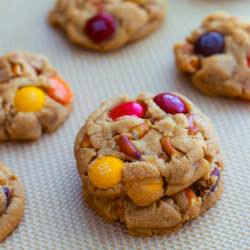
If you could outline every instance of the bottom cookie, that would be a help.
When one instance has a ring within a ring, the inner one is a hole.
[[[14,175],[12,171],[1,163],[0,164],[0,241],[2,242],[8,235],[12,233],[19,224],[23,216],[24,212],[25,200],[24,189],[23,185],[18,177]]]
[[[199,180],[190,187],[174,195],[165,198],[147,207],[137,207],[125,197],[111,200],[93,195],[91,188],[91,183],[89,186],[86,178],[83,193],[85,199],[90,207],[97,212],[98,215],[111,222],[114,221],[118,221],[125,224],[130,235],[142,237],[157,235],[170,234],[184,226],[186,222],[196,218],[215,204],[220,197],[223,191],[224,182],[223,180],[222,169],[215,167],[207,179]]]

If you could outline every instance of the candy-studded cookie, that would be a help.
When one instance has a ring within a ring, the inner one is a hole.
[[[83,127],[78,133],[75,144],[75,155],[80,176],[83,182],[83,190],[84,196],[89,205],[101,216],[111,221],[120,221],[126,225],[130,234],[141,236],[151,236],[155,234],[169,233],[181,227],[185,222],[195,218],[212,206],[219,198],[223,190],[223,164],[220,158],[219,147],[210,122],[187,98],[175,93],[164,93],[154,96],[147,93],[142,93],[134,101],[126,96],[106,101],[95,112],[91,114]]]
[[[0,141],[13,140],[35,140],[39,138],[43,132],[51,132],[57,129],[65,120],[68,116],[71,110],[73,94],[70,88],[65,81],[61,78],[53,67],[49,63],[45,57],[27,53],[13,52],[0,58]]]
[[[167,0],[57,0],[54,10],[49,15],[49,20],[52,25],[58,27],[63,30],[72,42],[86,48],[101,51],[107,51],[117,49],[127,44],[142,38],[148,35],[159,27],[163,21],[165,16]]]
[[[12,171],[5,166],[0,162],[0,241],[2,241],[11,233],[12,233],[19,224],[23,216],[24,212],[24,206],[25,202],[24,193],[24,189],[22,184],[18,177],[13,174]]]
[[[193,84],[197,88],[204,94],[212,96],[219,96],[236,97],[248,100],[250,100],[250,23],[247,23],[226,14],[218,13],[206,17],[201,26],[192,32],[190,36],[187,37],[186,41],[175,46],[175,52],[177,67],[183,72],[190,76]]]

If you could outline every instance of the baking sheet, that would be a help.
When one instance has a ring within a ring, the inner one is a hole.
[[[0,159],[10,166],[22,179],[26,187],[27,201],[25,217],[18,230],[1,245],[1,249],[115,249],[245,249],[250,249],[250,182],[249,178],[250,144],[250,103],[234,100],[204,97],[190,86],[185,78],[178,74],[175,68],[171,49],[174,43],[183,40],[185,35],[200,23],[201,18],[214,11],[223,10],[239,16],[250,17],[250,1],[238,0],[170,0],[168,20],[160,31],[143,41],[116,52],[104,54],[90,52],[71,45],[62,35],[49,27],[46,22],[46,15],[53,5],[52,0],[0,0],[0,54],[13,50],[24,50],[46,54],[65,78],[71,83],[75,93],[74,111],[68,121],[54,134],[46,135],[38,142],[25,144],[9,143],[0,145]],[[219,134],[226,164],[225,175],[225,191],[221,200],[215,207],[180,231],[168,237],[136,238],[127,235],[125,230],[117,224],[107,224],[87,207],[81,196],[81,184],[75,166],[73,155],[73,144],[76,133],[90,112],[94,110],[102,100],[125,92],[133,96],[142,91],[150,91],[156,93],[163,91],[178,91],[190,98],[213,120]]]

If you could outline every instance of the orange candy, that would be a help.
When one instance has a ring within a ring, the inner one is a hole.
[[[72,102],[73,96],[73,92],[65,81],[57,76],[50,78],[50,86],[48,90],[47,89],[47,94],[53,99],[64,105],[66,105]]]
[[[131,200],[138,206],[147,206],[151,204],[162,197],[164,193],[163,185],[163,181],[162,178],[154,178],[156,179],[151,179],[139,180],[135,182],[127,184],[127,193]]]

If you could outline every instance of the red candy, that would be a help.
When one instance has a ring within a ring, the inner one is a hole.
[[[127,103],[123,103],[115,107],[110,111],[109,116],[111,119],[116,120],[121,117],[126,116],[135,116],[141,118],[142,118],[145,116],[146,108],[141,104],[137,102],[125,102]]]
[[[248,55],[247,59],[248,67],[250,67],[250,55]]]
[[[167,113],[172,114],[182,113],[186,113],[188,112],[188,108],[187,106],[181,98],[177,96],[170,93],[163,93],[154,97],[154,102],[163,110]]]
[[[101,43],[111,38],[115,32],[116,30],[116,22],[113,16],[108,13],[104,12],[101,12],[95,16],[90,19],[86,24],[85,28],[85,32],[89,38],[90,39],[94,42],[97,43]]]

